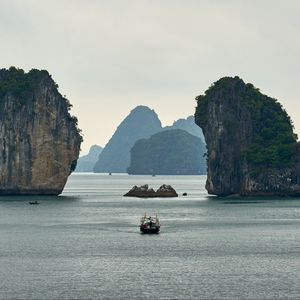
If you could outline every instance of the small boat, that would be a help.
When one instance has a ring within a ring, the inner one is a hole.
[[[141,219],[140,222],[140,229],[141,233],[153,233],[158,234],[160,230],[160,223],[158,218],[157,215],[155,217],[149,216],[146,215],[146,212],[145,214]]]
[[[31,205],[35,205],[40,204],[37,200],[33,201],[29,201],[30,206]]]

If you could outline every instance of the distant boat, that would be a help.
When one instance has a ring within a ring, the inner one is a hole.
[[[31,205],[35,205],[40,204],[37,200],[33,201],[30,201],[29,204]]]
[[[157,175],[153,174],[152,173],[152,177],[155,177]]]
[[[111,171],[109,174],[110,175],[112,175]]]
[[[155,217],[149,216],[148,218],[145,212],[145,215],[141,218],[140,225],[140,230],[142,233],[146,233],[150,234],[153,233],[158,234],[160,230],[160,223],[158,218],[157,215]]]

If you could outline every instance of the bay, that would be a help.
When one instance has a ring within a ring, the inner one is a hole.
[[[270,198],[224,199],[208,196],[205,189],[205,176],[132,176],[120,174],[79,174],[71,175],[62,195],[57,197],[0,197],[0,299],[7,299],[279,299],[299,299],[300,293],[300,199],[289,198],[277,199]],[[146,184],[157,189],[162,183],[171,184],[178,192],[180,197],[165,199],[147,199],[129,198],[121,196],[134,185]],[[144,212],[159,215],[162,226],[160,235],[141,235],[137,224]],[[32,199],[40,201],[40,205],[28,205]],[[188,197],[180,196],[187,191]]]

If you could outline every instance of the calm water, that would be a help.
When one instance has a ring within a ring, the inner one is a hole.
[[[71,176],[62,196],[38,198],[40,205],[29,205],[27,197],[3,197],[0,201],[0,299],[191,299],[289,299],[300,299],[300,199],[272,199],[222,200],[207,196],[204,188],[205,176],[143,176],[76,174]],[[147,183],[156,188],[163,183],[171,184],[179,193],[188,192],[188,196],[175,199],[145,199],[125,198],[121,196],[135,184]],[[145,211],[159,214],[163,228],[160,235],[140,235],[138,225],[139,218]]]

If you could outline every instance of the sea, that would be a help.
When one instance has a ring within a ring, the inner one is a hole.
[[[138,176],[119,174],[102,174],[76,173],[70,176],[62,195],[56,197],[2,196],[0,200],[0,299],[300,299],[300,199],[292,198],[220,198],[207,195],[205,188],[206,176]],[[171,184],[179,194],[178,198],[141,199],[121,196],[134,185],[142,185],[143,183],[157,189],[161,184]],[[161,223],[161,233],[157,235],[142,235],[139,230],[139,219],[145,213],[159,216]],[[33,200],[39,201],[40,205],[28,205]],[[188,196],[181,196],[185,191]]]

